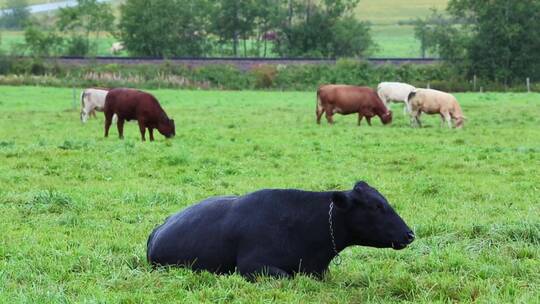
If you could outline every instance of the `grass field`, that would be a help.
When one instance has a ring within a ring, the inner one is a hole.
[[[85,125],[79,123],[78,110],[72,109],[72,89],[32,87],[0,87],[0,269],[0,303],[90,302],[123,303],[156,302],[232,302],[333,303],[356,302],[440,302],[535,303],[540,302],[540,176],[540,94],[457,94],[468,120],[465,130],[440,129],[438,117],[424,117],[424,129],[411,129],[399,106],[395,106],[395,122],[390,126],[382,126],[377,119],[373,127],[355,126],[356,116],[338,116],[334,127],[314,124],[314,94],[310,92],[236,92],[153,90],[169,114],[176,120],[177,137],[169,141],[158,135],[156,142],[140,142],[136,124],[126,124],[126,140],[120,141],[114,128],[110,138],[103,139],[103,115]],[[242,194],[262,188],[298,188],[316,190],[349,189],[356,180],[366,180],[382,192],[417,234],[417,240],[407,249],[400,251],[359,247],[345,249],[341,266],[331,266],[331,272],[322,282],[301,275],[292,280],[262,279],[252,285],[238,276],[218,276],[178,269],[152,271],[145,260],[146,240],[151,230],[169,215],[203,198],[224,194]]]

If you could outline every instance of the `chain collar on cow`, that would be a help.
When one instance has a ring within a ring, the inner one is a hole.
[[[334,264],[337,266],[341,264],[341,256],[340,256],[336,246],[333,228],[333,218],[332,213],[334,206],[334,205],[333,201],[331,201],[329,209],[329,230],[334,253],[335,253],[335,257],[333,260]]]

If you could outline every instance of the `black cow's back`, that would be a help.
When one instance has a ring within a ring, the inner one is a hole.
[[[228,221],[227,214],[237,197],[233,196],[221,196],[207,199],[180,212],[168,218],[165,223],[154,230],[148,240],[148,258],[150,263],[161,265],[183,265],[190,266],[194,269],[205,269],[217,272],[234,272],[236,247],[230,240],[230,230],[222,228]]]

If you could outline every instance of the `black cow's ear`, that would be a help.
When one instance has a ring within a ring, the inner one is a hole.
[[[346,194],[342,192],[337,191],[332,193],[332,201],[337,208],[345,210],[349,209],[351,205],[350,201]]]
[[[356,183],[354,187],[354,190],[360,193],[364,192],[369,186],[366,182],[362,181],[360,181]]]

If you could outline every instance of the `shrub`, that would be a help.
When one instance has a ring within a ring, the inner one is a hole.
[[[312,91],[322,84],[337,83],[367,86],[375,88],[378,83],[384,81],[403,81],[418,87],[425,87],[429,84],[431,88],[453,92],[473,91],[474,87],[471,79],[467,79],[456,70],[444,64],[422,65],[409,64],[398,66],[388,64],[376,66],[366,62],[349,59],[338,60],[335,64],[275,65],[259,65],[247,73],[231,65],[210,65],[194,68],[182,65],[175,65],[169,62],[158,64],[125,65],[119,64],[91,64],[84,66],[62,65],[54,61],[44,61],[38,58],[9,58],[0,56],[0,74],[13,76],[1,77],[0,84],[22,85],[81,86],[79,87],[92,86],[152,88],[210,88],[236,90],[249,89],[271,89]],[[481,86],[484,91],[525,91],[524,82],[507,85],[478,78],[476,88],[478,92]],[[533,82],[531,86],[534,91],[539,91],[539,84]],[[12,75],[24,75],[18,77]]]
[[[207,81],[219,88],[238,90],[243,89],[248,89],[252,87],[252,82],[247,73],[243,73],[238,69],[231,65],[210,65],[206,66],[200,67],[195,70],[195,78],[200,81]]]
[[[255,88],[264,89],[273,87],[276,76],[278,72],[276,66],[268,65],[262,65],[255,68],[250,72],[255,77],[254,84]]]
[[[88,40],[84,37],[80,36],[72,36],[67,42],[67,48],[65,54],[69,56],[85,56],[89,53],[90,47]]]

